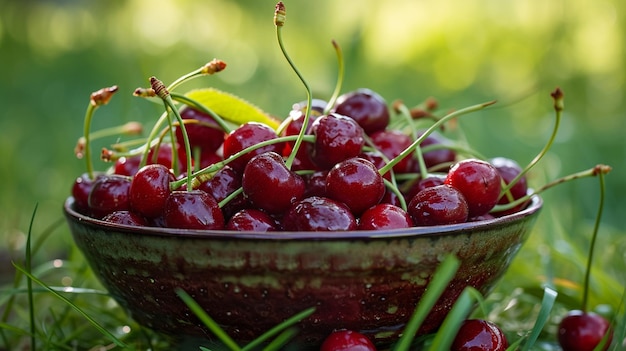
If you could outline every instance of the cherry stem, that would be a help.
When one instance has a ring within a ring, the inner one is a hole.
[[[209,108],[193,99],[181,94],[170,92],[172,99],[197,109],[211,116],[220,127],[226,133],[230,133],[232,130],[231,126],[220,116]]]
[[[183,83],[194,78],[206,75],[211,75],[221,71],[226,68],[226,63],[218,59],[214,59],[201,67],[180,77],[168,86],[167,89],[170,93],[177,87]]]
[[[384,178],[383,179],[383,180],[388,189],[389,189],[396,195],[398,200],[400,202],[400,206],[405,212],[407,209],[407,205],[404,196],[395,183]]]
[[[244,188],[240,187],[234,191],[227,196],[221,201],[218,204],[220,208],[222,208],[238,195],[243,193],[243,189]]]
[[[510,190],[524,175],[542,159],[551,147],[556,137],[559,127],[561,119],[562,112],[564,107],[563,100],[563,94],[560,88],[556,88],[556,89],[551,95],[554,100],[555,118],[555,124],[551,135],[548,141],[540,153],[536,155],[534,159],[503,188],[502,187],[500,198]]]
[[[159,118],[153,127],[148,137],[145,145],[145,149],[139,167],[140,168],[146,165],[148,160],[148,157],[151,147],[152,140],[154,140],[160,132],[162,126],[167,120],[169,113],[167,109]]]
[[[291,170],[291,168],[304,137],[310,119],[312,100],[312,94],[311,89],[289,56],[284,46],[282,36],[282,28],[284,25],[286,17],[285,7],[282,1],[279,1],[275,7],[274,21],[276,28],[276,33],[279,46],[283,55],[306,89],[307,99],[307,104],[305,114],[303,121],[303,126],[300,131],[290,154],[285,162],[286,167]]]
[[[402,103],[396,103],[394,108],[398,110],[408,123],[411,128],[411,131],[413,139],[417,139],[418,135],[417,131],[412,121],[410,112],[406,106]],[[417,159],[419,167],[420,175],[422,179],[426,179],[428,177],[428,173],[426,165],[423,156],[423,152],[421,146],[417,146],[419,147],[415,147],[415,158]]]
[[[409,156],[411,152],[423,142],[426,138],[429,135],[445,123],[450,120],[459,116],[480,110],[496,103],[496,100],[487,102],[467,107],[450,113],[440,119],[429,127],[420,137],[415,139],[414,142],[397,156],[380,169],[379,172],[383,175],[394,167],[398,163],[402,161],[405,157]]]
[[[599,164],[590,169],[571,174],[557,179],[547,183],[533,192],[510,203],[502,205],[496,205],[492,210],[492,212],[498,212],[510,209],[527,202],[532,196],[537,195],[553,187],[566,182],[582,178],[596,176],[609,173],[612,169],[611,167],[607,165]]]
[[[162,82],[155,77],[151,77],[150,82],[157,95],[162,99],[167,113],[168,107],[172,110],[179,124],[183,138],[186,155],[187,171],[191,173],[192,167],[192,154],[189,140],[183,120],[171,97],[169,92]],[[172,163],[174,167],[174,156],[177,156],[175,144],[174,146],[175,138],[173,136],[172,145],[173,156]],[[191,178],[187,177],[187,190],[191,192]],[[170,128],[173,134],[173,127],[170,122]]]
[[[108,103],[114,93],[118,90],[118,86],[110,86],[112,87],[103,88],[90,94],[90,102],[86,110],[84,121],[84,134],[83,132],[84,144],[83,155],[85,156],[86,170],[89,179],[94,180],[94,170],[91,153],[91,143],[90,128],[94,113],[97,108]]]
[[[323,114],[328,114],[333,107],[341,91],[342,86],[345,72],[345,67],[343,53],[341,48],[338,43],[334,40],[332,40],[332,44],[335,50],[337,58],[338,64],[338,75],[336,84],[335,89],[324,110]]]
[[[600,195],[598,209],[595,221],[589,249],[588,260],[585,275],[583,288],[582,309],[583,312],[586,312],[588,308],[588,300],[590,280],[593,257],[595,245],[599,229],[601,218],[603,212],[605,193],[605,189],[604,172],[599,171],[597,174],[599,179],[600,191]]]

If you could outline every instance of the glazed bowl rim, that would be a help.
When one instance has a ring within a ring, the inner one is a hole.
[[[455,224],[435,226],[426,226],[384,230],[364,230],[321,232],[290,232],[286,231],[268,232],[240,232],[225,230],[208,230],[186,229],[155,227],[140,227],[111,223],[84,215],[74,210],[74,198],[70,195],[64,203],[63,210],[67,218],[79,223],[102,230],[115,231],[131,234],[152,236],[186,238],[198,238],[230,240],[242,240],[249,239],[274,241],[279,240],[342,240],[365,239],[391,239],[411,237],[423,237],[442,236],[464,232],[470,232],[498,228],[521,220],[538,212],[543,207],[543,199],[538,195],[531,195],[531,201],[527,207],[520,211],[491,219]]]

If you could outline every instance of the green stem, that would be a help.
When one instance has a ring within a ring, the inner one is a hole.
[[[323,113],[328,114],[333,107],[341,91],[342,86],[345,72],[344,63],[343,53],[341,48],[335,40],[332,40],[332,44],[335,50],[337,58],[338,64],[338,75],[336,85],[334,91],[325,108]]]
[[[418,138],[408,147],[378,171],[383,175],[390,170],[398,163],[411,154],[414,148],[419,147],[426,137],[436,130],[447,121],[462,115],[480,110],[489,106],[495,103],[495,101],[488,102],[467,107],[453,112],[443,117],[433,124]]]
[[[187,169],[189,173],[193,170],[192,161],[192,156],[190,143],[188,135],[183,120],[170,95],[166,95],[164,99],[165,107],[169,107],[173,112],[179,124],[183,138],[186,155],[186,159]],[[191,182],[192,178],[191,177],[187,177],[187,190],[191,192],[192,186]],[[174,142],[172,147],[175,153]],[[172,163],[174,164],[174,158]]]
[[[311,89],[289,56],[284,46],[282,38],[282,28],[284,24],[284,14],[281,23],[276,25],[276,33],[279,46],[283,55],[304,86],[307,94],[307,104],[305,114],[303,121],[303,125],[294,144],[293,148],[285,163],[288,169],[290,170],[303,140],[310,119],[312,100],[312,94]],[[282,10],[284,11],[284,6]]]
[[[415,148],[415,158],[417,159],[421,178],[425,180],[428,176],[428,173],[426,165],[424,160],[422,148],[419,146]],[[396,107],[404,118],[409,123],[411,131],[412,136],[414,140],[418,138],[418,134],[414,127],[410,113],[407,107],[403,104],[399,103]]]
[[[604,175],[603,171],[598,173],[600,188],[600,196],[598,209],[595,221],[589,250],[588,259],[585,275],[583,292],[582,307],[583,312],[586,312],[588,308],[588,300],[590,280],[593,257],[595,245],[599,229],[601,218],[603,212],[605,193],[605,188]]]
[[[83,136],[85,140],[84,151],[84,156],[86,164],[86,171],[89,177],[92,181],[94,178],[94,170],[91,153],[90,132],[90,127],[93,116],[93,114],[97,107],[98,106],[90,103],[87,108],[85,115],[84,122],[84,127]]]
[[[555,124],[552,132],[550,137],[548,141],[544,146],[540,153],[535,156],[533,160],[502,189],[500,197],[501,197],[507,192],[524,176],[528,173],[528,171],[538,163],[548,151],[556,138],[557,133],[559,129],[563,107],[562,102],[558,103],[555,96]],[[554,92],[553,95],[554,98]]]
[[[232,130],[231,126],[220,116],[216,113],[204,105],[182,94],[174,93],[170,93],[173,100],[177,101],[190,106],[199,110],[211,116],[220,127],[225,133],[230,133]]]
[[[148,160],[148,156],[150,152],[152,142],[159,134],[163,124],[167,121],[169,113],[168,113],[167,109],[159,118],[153,127],[146,141],[144,153],[141,161],[139,167],[140,168],[146,165]]]

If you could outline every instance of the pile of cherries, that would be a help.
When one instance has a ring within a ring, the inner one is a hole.
[[[153,145],[149,151],[118,157],[108,172],[83,175],[76,180],[72,190],[77,210],[92,217],[119,224],[175,228],[246,231],[322,231],[377,230],[460,223],[488,218],[522,208],[499,212],[492,211],[497,203],[504,204],[527,195],[525,177],[518,177],[506,196],[502,188],[521,173],[521,168],[511,159],[499,158],[488,161],[472,157],[460,158],[452,142],[437,131],[413,130],[423,140],[416,146],[405,122],[404,129],[391,127],[393,111],[379,94],[368,89],[359,89],[340,96],[330,110],[324,101],[313,99],[311,109],[304,103],[296,103],[278,132],[265,123],[246,122],[229,131],[223,130],[210,114],[188,105],[181,109],[180,116],[186,123],[173,126],[174,139]],[[183,132],[194,155],[187,155],[183,143]],[[188,157],[193,159],[194,168],[190,173],[186,166]]]

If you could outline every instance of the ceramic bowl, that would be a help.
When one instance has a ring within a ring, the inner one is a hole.
[[[204,309],[233,339],[243,342],[250,340],[297,313],[314,306],[315,312],[300,323],[296,342],[318,345],[334,329],[345,328],[362,332],[380,343],[391,342],[397,338],[411,315],[438,265],[449,254],[455,254],[462,263],[455,277],[422,326],[419,333],[428,333],[436,330],[465,286],[472,286],[487,295],[503,274],[526,239],[542,205],[541,197],[534,197],[528,207],[522,211],[495,219],[452,225],[384,231],[252,233],[248,232],[184,230],[116,225],[82,215],[74,210],[72,197],[65,202],[64,210],[73,238],[98,278],[116,301],[141,325],[171,336],[211,339],[211,335],[176,294],[175,290],[180,287],[193,297]]]

